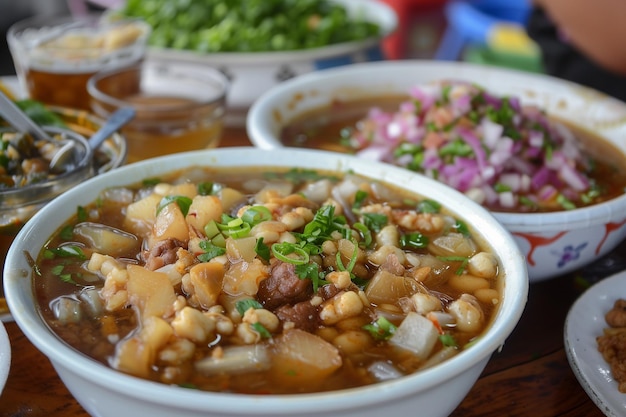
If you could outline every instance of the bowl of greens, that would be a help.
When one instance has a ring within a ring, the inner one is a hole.
[[[227,122],[242,124],[248,108],[258,96],[281,82],[299,75],[321,69],[359,62],[381,60],[385,58],[381,45],[383,39],[397,28],[397,16],[391,7],[378,0],[303,0],[296,2],[281,0],[250,2],[243,0],[192,0],[185,2],[168,2],[164,0],[129,0],[122,8],[111,11],[112,14],[143,19],[152,26],[152,34],[149,40],[148,58],[156,59],[199,62],[219,69],[230,79],[231,87],[227,100],[229,111]]]

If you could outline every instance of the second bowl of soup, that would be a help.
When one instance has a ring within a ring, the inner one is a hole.
[[[487,208],[512,232],[527,258],[531,281],[542,280],[582,268],[608,253],[626,237],[625,197],[626,175],[626,150],[621,139],[626,132],[626,106],[616,100],[584,87],[545,76],[468,64],[421,61],[365,64],[325,71],[288,82],[261,97],[252,108],[248,120],[248,132],[253,143],[262,148],[291,147],[316,148],[354,154],[365,159],[382,161],[424,174],[457,189]]]

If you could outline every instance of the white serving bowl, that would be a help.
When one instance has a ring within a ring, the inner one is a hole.
[[[379,25],[382,31],[379,36],[368,39],[331,45],[323,47],[295,51],[239,53],[234,52],[214,53],[205,53],[183,50],[168,49],[149,47],[147,57],[164,60],[195,62],[219,69],[229,78],[230,87],[227,99],[228,112],[226,122],[231,125],[244,125],[247,110],[260,95],[284,81],[296,76],[327,68],[360,62],[383,60],[385,56],[382,47],[382,40],[396,30],[398,18],[394,10],[384,2],[376,0],[333,0],[337,3],[344,5],[349,15],[362,17]]]
[[[579,85],[547,76],[493,67],[454,62],[419,61],[393,61],[359,64],[328,70],[302,76],[276,87],[257,100],[250,110],[247,121],[247,130],[253,144],[264,149],[276,149],[284,146],[279,140],[281,130],[287,123],[310,110],[327,106],[335,99],[345,101],[407,93],[409,86],[442,79],[463,80],[475,82],[494,94],[518,96],[524,104],[534,104],[544,109],[550,114],[587,130],[610,141],[619,151],[626,154],[626,105],[604,94]],[[581,268],[609,252],[626,237],[626,194],[608,202],[570,211],[534,214],[494,213],[495,217],[512,233],[527,259],[531,282],[547,279]]]
[[[416,410],[429,417],[447,416],[455,409],[469,391],[493,353],[501,347],[518,322],[527,300],[528,282],[524,259],[517,246],[505,229],[484,209],[456,191],[437,182],[399,168],[383,164],[373,164],[357,158],[336,153],[288,149],[268,151],[247,147],[211,150],[177,154],[131,164],[94,178],[69,191],[49,204],[24,227],[8,253],[4,271],[4,285],[9,306],[18,325],[33,344],[47,356],[70,391],[89,414],[102,417],[137,416],[168,417],[280,416],[327,417],[373,417],[383,415],[413,415]],[[442,363],[422,372],[395,380],[360,388],[326,393],[284,396],[227,394],[197,391],[143,380],[115,371],[77,352],[54,335],[38,313],[32,285],[33,271],[24,251],[36,256],[51,234],[73,214],[77,205],[85,205],[95,200],[102,190],[109,187],[136,183],[143,178],[153,178],[168,172],[191,166],[231,167],[236,166],[292,167],[297,163],[298,168],[347,171],[382,180],[438,201],[454,215],[461,218],[491,246],[503,270],[502,300],[489,329],[471,348]]]

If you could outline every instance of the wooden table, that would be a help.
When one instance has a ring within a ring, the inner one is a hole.
[[[570,368],[564,351],[563,334],[564,321],[569,307],[585,288],[581,283],[581,277],[594,281],[605,275],[606,271],[597,272],[597,268],[587,268],[582,271],[531,285],[528,303],[522,319],[500,352],[494,353],[482,375],[466,398],[451,416],[456,417],[483,416],[584,417],[602,417],[602,413],[593,403],[580,386]],[[12,347],[12,362],[9,377],[0,399],[0,416],[23,417],[31,416],[54,417],[87,417],[88,415],[72,396],[61,381],[46,357],[33,346],[14,322],[6,323]],[[229,127],[225,132],[222,146],[240,146],[251,145],[243,129]],[[623,253],[613,253],[610,259],[626,259],[626,249],[620,249]]]

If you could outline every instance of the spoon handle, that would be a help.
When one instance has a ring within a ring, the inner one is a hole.
[[[0,91],[0,113],[6,121],[19,131],[28,133],[38,140],[51,140],[48,134],[37,124],[24,113],[10,98]]]
[[[117,131],[121,127],[130,121],[135,115],[135,110],[130,107],[124,107],[115,111],[106,121],[96,133],[89,138],[88,142],[91,149],[95,150],[101,145],[103,141]]]

